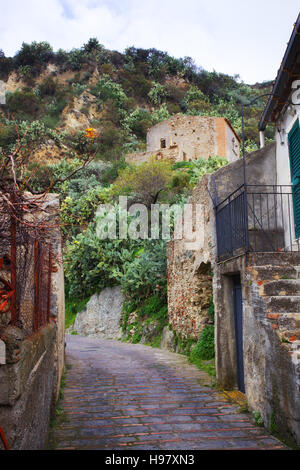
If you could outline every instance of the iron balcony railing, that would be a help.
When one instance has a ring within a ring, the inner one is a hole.
[[[224,260],[249,251],[258,252],[299,251],[300,221],[300,185],[295,186],[279,185],[241,185],[240,187],[215,206],[218,260]]]

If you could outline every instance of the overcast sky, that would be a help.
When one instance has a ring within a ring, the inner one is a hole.
[[[197,64],[208,70],[214,70],[232,75],[237,74],[247,83],[274,79],[281,61],[299,11],[299,0],[142,0],[0,0],[0,47],[7,56],[12,56],[21,46],[22,42],[47,41],[53,46],[54,50],[61,48],[68,50],[74,47],[80,47],[91,37],[96,37],[107,48],[122,51],[129,46],[148,48],[152,47],[165,51],[176,57],[191,56]]]

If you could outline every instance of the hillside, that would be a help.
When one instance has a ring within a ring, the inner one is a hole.
[[[0,52],[0,79],[5,80],[7,93],[7,106],[1,106],[0,133],[0,146],[5,151],[14,143],[16,136],[14,120],[26,127],[24,120],[34,130],[31,134],[39,134],[35,142],[37,161],[52,162],[64,156],[85,153],[83,134],[87,127],[93,127],[98,131],[99,139],[96,158],[111,161],[119,160],[126,152],[144,149],[147,128],[176,113],[219,116],[228,117],[237,131],[241,132],[240,99],[247,100],[270,91],[270,82],[251,86],[239,82],[238,78],[215,72],[208,72],[196,66],[191,58],[176,59],[163,52],[153,49],[144,50],[130,47],[123,53],[107,50],[95,39],[91,39],[80,49],[74,49],[69,52],[62,50],[55,52],[48,43],[23,44],[19,52],[11,59]],[[256,149],[258,142],[257,124],[264,101],[258,101],[255,106],[246,109],[246,147],[248,151]],[[266,138],[272,138],[272,128]]]

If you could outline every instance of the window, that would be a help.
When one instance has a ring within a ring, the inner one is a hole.
[[[160,148],[166,148],[166,139],[161,139],[160,142]]]
[[[187,153],[183,152],[183,161],[186,161],[186,154]]]

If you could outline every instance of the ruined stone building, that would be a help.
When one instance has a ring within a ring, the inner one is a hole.
[[[41,238],[37,238],[35,227],[30,235],[24,227],[30,226],[20,224],[17,219],[3,216],[6,212],[0,199],[1,215],[0,233],[2,241],[0,245],[0,427],[11,450],[21,450],[44,449],[48,433],[51,415],[54,417],[64,365],[64,281],[62,260],[61,237],[59,226],[59,201],[57,195],[49,194],[42,199],[39,195],[39,212],[35,213],[34,228],[37,220],[43,227],[47,225],[51,227]],[[31,215],[24,214],[24,220],[30,225]],[[34,197],[27,195],[28,206]],[[0,451],[5,443],[0,439]]]
[[[203,296],[207,289],[211,262],[213,295],[215,311],[215,343],[217,380],[220,386],[228,390],[236,389],[245,394],[250,410],[260,414],[266,427],[275,428],[290,441],[300,444],[300,217],[300,55],[300,19],[299,15],[270,96],[259,124],[261,135],[261,149],[254,152],[221,168],[213,174],[205,176],[198,184],[191,199],[192,205],[203,204],[201,220],[194,220],[203,235],[193,252],[186,248],[186,240],[174,240],[169,243],[168,251],[170,311],[170,321],[174,329],[197,338],[206,320],[206,307]],[[268,122],[274,122],[276,130],[275,144],[264,146],[263,132]],[[183,284],[177,297],[175,282],[180,286],[180,278]],[[183,302],[181,292],[185,292]]]
[[[142,152],[130,154],[125,158],[127,162],[135,163],[148,161],[150,157],[154,155],[157,160],[166,159],[173,162],[184,161],[191,161],[200,157],[205,159],[216,156],[224,157],[230,162],[239,157],[240,140],[228,119],[217,117],[195,116],[182,115],[178,114],[152,127],[147,134],[147,148],[146,152]]]

